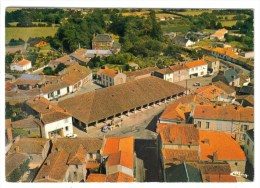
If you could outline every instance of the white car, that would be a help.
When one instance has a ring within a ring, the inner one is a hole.
[[[77,138],[77,134],[67,134],[66,137],[69,138]]]

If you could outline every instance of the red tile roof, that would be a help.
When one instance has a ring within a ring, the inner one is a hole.
[[[227,163],[202,163],[198,165],[201,173],[203,182],[236,182],[236,177],[230,175],[231,171],[230,165]]]
[[[106,68],[105,69],[101,69],[96,73],[99,75],[103,74],[107,76],[112,78],[116,76],[118,73],[118,71],[112,69]]]
[[[217,160],[226,161],[227,161],[234,160],[232,161],[240,160],[245,161],[246,157],[243,151],[238,143],[232,138],[231,134],[226,133],[222,132],[214,132],[202,130],[199,130],[199,134],[200,140],[199,144],[200,146],[200,160],[207,161],[212,161],[213,153],[213,152],[217,152]]]
[[[90,92],[63,100],[58,105],[72,113],[74,117],[82,122],[87,123],[91,123],[111,116],[116,114],[121,113],[146,104],[160,100],[164,98],[178,94],[185,91],[185,88],[156,77],[150,76],[151,77],[144,78],[113,86]]]
[[[121,165],[127,167],[131,169],[133,169],[133,159],[132,155],[134,154],[131,153],[119,151],[120,152],[110,154],[108,159],[107,162],[107,166],[109,167],[117,165]]]
[[[118,173],[111,174],[107,176],[106,181],[109,182],[133,182],[134,180],[135,179],[131,176],[121,172],[116,172]]]
[[[16,64],[20,66],[26,66],[26,65],[31,63],[31,61],[24,59],[23,60],[13,63]]]
[[[118,138],[120,137],[114,137],[116,138],[111,137],[106,139],[104,148],[102,156],[103,155],[107,155],[121,151],[131,153],[135,152],[134,151],[134,138],[132,137],[124,137]]]
[[[71,115],[60,107],[54,104],[46,99],[42,97],[36,97],[27,101],[26,102],[27,105],[40,114],[41,114],[41,119],[44,124],[52,123],[53,122],[71,117]]]
[[[174,103],[170,105],[165,109],[165,110],[160,117],[160,119],[174,120],[179,121],[186,121],[186,117],[187,113],[189,113],[191,112],[191,108],[187,105],[185,105],[181,103]]]
[[[106,175],[104,174],[89,174],[86,180],[86,182],[106,182]]]
[[[183,104],[200,104],[209,105],[213,105],[212,101],[211,103],[210,100],[200,95],[194,94],[195,93],[191,94],[190,94],[186,96],[184,96],[176,100],[175,103],[181,102]]]
[[[214,174],[213,175],[211,174],[209,175],[202,175],[202,178],[203,182],[224,182],[222,183],[227,182],[237,182],[236,177],[229,175],[224,175],[220,174],[222,175]]]
[[[44,162],[39,171],[34,181],[37,182],[43,182],[47,181],[58,182],[63,182],[64,179],[69,166],[67,165],[67,161],[69,157],[69,153],[68,153],[64,150],[60,150],[62,151],[56,151],[51,153]]]
[[[205,85],[207,86],[203,86],[199,88],[194,91],[195,94],[198,94],[204,97],[209,99],[210,100],[211,100],[219,96],[224,93],[224,91],[216,86],[214,85]]]
[[[49,139],[43,138],[21,138],[20,140],[15,142],[12,146],[8,152],[9,153],[13,153],[17,152],[21,153],[36,154],[41,154],[43,153],[45,144],[47,144],[48,141],[49,143]]]
[[[185,65],[186,67],[191,68],[204,65],[207,65],[207,62],[202,59],[200,60],[193,61],[189,62],[186,62]]]
[[[162,153],[164,160],[165,164],[166,163],[178,161],[192,162],[199,161],[198,150],[176,149],[162,149]]]
[[[221,106],[203,105],[199,105],[194,108],[194,112],[193,117],[197,119],[205,119],[220,120],[237,121],[250,122],[254,122],[254,108],[246,107],[247,108],[242,107],[226,106]]]
[[[157,132],[159,133],[163,144],[185,145],[198,145],[199,143],[199,136],[198,129],[195,128],[193,124],[167,124],[159,123],[157,126]]]
[[[133,169],[134,164],[134,138],[132,137],[125,137],[121,138],[108,138],[106,139],[104,149],[102,155],[109,155],[109,157],[107,163],[108,166],[120,165]]]

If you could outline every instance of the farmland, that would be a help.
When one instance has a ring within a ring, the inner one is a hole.
[[[12,38],[17,39],[21,38],[22,39],[25,41],[27,41],[29,37],[41,37],[54,36],[57,31],[58,28],[56,27],[27,27],[29,28],[21,27],[11,27],[5,29],[6,33],[6,35],[5,42],[8,43]]]
[[[203,13],[212,13],[212,10],[187,10],[189,11],[182,12],[178,12],[178,14],[180,14],[188,16],[194,16],[199,15]]]

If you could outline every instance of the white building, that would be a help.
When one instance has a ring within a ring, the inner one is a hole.
[[[35,116],[39,118],[43,125],[41,126],[42,136],[46,138],[65,137],[68,135],[74,134],[73,133],[72,116],[65,110],[58,106],[52,103],[46,99],[42,97],[36,97],[32,99],[27,101],[26,102],[26,110],[29,114],[33,114]]]
[[[194,76],[196,77],[200,77],[205,75],[207,74],[208,64],[206,61],[202,60],[195,60],[197,61],[186,62],[185,65],[188,69],[189,70],[189,74],[190,78]]]
[[[25,71],[32,68],[31,61],[24,59],[23,60],[16,62],[12,63],[10,67],[11,71]]]

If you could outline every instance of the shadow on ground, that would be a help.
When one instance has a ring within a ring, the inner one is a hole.
[[[136,139],[135,142],[135,147],[136,157],[141,160],[143,161],[145,175],[144,173],[144,182],[161,182],[160,177],[161,177],[160,173],[161,173],[158,153],[157,146],[157,142],[156,140],[152,140]]]

